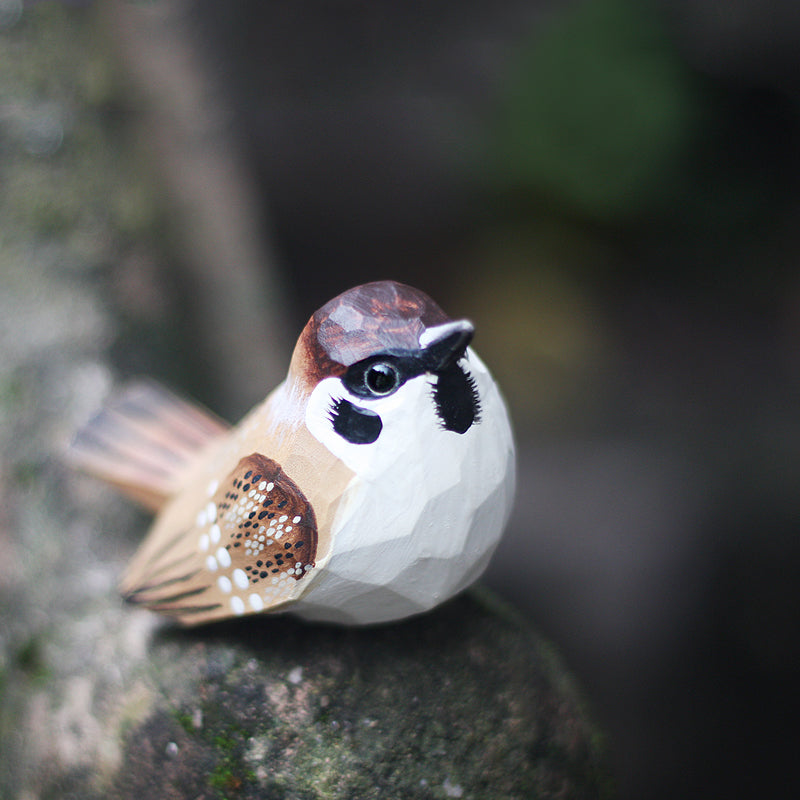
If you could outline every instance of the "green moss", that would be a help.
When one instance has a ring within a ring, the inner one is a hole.
[[[216,749],[227,757],[231,755],[236,749],[238,744],[237,740],[231,735],[218,733],[213,736],[213,743]]]
[[[204,725],[197,727],[193,714],[183,709],[173,709],[171,716],[191,741],[208,750],[213,766],[206,776],[206,784],[216,792],[220,800],[231,800],[240,796],[247,786],[255,781],[255,772],[244,762],[243,757],[248,736],[245,730],[238,725],[218,727],[212,723],[214,715],[209,707],[203,710]]]
[[[17,668],[31,680],[40,684],[46,682],[51,672],[45,661],[42,650],[42,644],[39,636],[35,635],[25,641],[16,651],[14,659]]]
[[[239,730],[228,730],[213,735],[212,741],[217,760],[216,765],[207,778],[208,785],[217,791],[219,796],[223,800],[229,800],[241,795],[248,783],[252,784],[255,780],[255,773],[243,762],[244,740],[243,733]]]
[[[176,721],[184,731],[186,733],[190,735],[194,734],[195,728],[191,715],[181,711],[177,710],[173,712],[173,716]]]
[[[240,794],[246,782],[252,783],[255,779],[255,774],[240,762],[229,758],[224,758],[209,776],[208,781],[209,786],[217,791],[223,800]]]
[[[5,411],[11,411],[19,408],[25,396],[25,392],[22,381],[17,376],[5,374],[0,379],[0,408]]]

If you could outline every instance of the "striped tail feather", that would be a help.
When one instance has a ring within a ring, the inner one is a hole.
[[[114,486],[125,495],[152,511],[157,511],[181,487],[181,476],[204,448],[228,430],[229,426],[204,409],[179,397],[153,381],[136,381],[125,386],[75,435],[67,454],[68,462],[74,467],[99,478]]]

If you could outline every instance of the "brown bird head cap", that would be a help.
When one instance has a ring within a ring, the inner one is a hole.
[[[428,329],[451,321],[441,308],[426,294],[409,286],[392,281],[379,281],[365,284],[344,292],[327,303],[314,313],[302,332],[295,349],[290,368],[290,374],[296,380],[303,380],[309,391],[322,379],[333,376],[341,376],[349,366],[378,353],[398,351],[412,351],[420,348],[420,336]]]

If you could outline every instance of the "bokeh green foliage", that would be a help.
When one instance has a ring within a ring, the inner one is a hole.
[[[523,45],[512,63],[505,87],[492,144],[499,181],[507,187],[578,215],[609,222],[623,221],[639,215],[643,209],[663,201],[670,188],[670,175],[684,159],[702,116],[702,92],[671,40],[654,6],[641,0],[584,0],[561,11]]]

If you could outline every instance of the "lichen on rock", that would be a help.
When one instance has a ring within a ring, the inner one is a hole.
[[[151,644],[149,672],[164,679],[151,710],[124,738],[122,763],[114,781],[114,790],[121,796],[191,797],[184,787],[188,771],[198,792],[211,786],[223,796],[248,798],[451,797],[602,797],[604,789],[602,749],[562,671],[532,633],[485,604],[475,593],[463,596],[432,613],[397,624],[361,629],[314,626],[284,616],[222,624],[191,633],[162,627]]]

